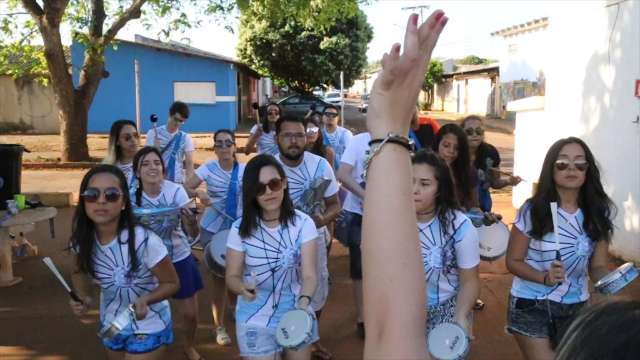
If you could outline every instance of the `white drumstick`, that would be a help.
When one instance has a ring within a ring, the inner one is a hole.
[[[45,264],[57,278],[69,294],[73,299],[74,300],[78,302],[83,303],[83,302],[71,288],[62,276],[53,262],[50,257],[45,257],[44,256],[43,261]]]
[[[557,215],[558,209],[557,202],[551,202],[550,205],[554,231],[554,235],[556,246],[556,258],[557,260],[561,260],[560,251],[559,236],[558,227],[558,222]]]

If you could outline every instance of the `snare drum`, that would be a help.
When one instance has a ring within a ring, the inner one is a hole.
[[[627,262],[605,276],[597,282],[594,286],[597,291],[604,294],[615,294],[629,284],[638,277],[639,271],[632,262]]]
[[[312,340],[313,334],[313,316],[305,310],[296,309],[288,312],[283,315],[276,329],[276,342],[284,348],[297,350],[299,348],[308,344]]]
[[[509,237],[509,231],[507,226],[502,221],[488,226],[481,226],[477,228],[478,236],[479,238],[480,258],[485,261],[494,261],[504,256],[507,250]]]
[[[469,339],[464,329],[459,325],[455,323],[443,323],[438,325],[428,333],[428,350],[436,359],[443,360],[457,360],[464,359],[468,353],[469,349]]]
[[[220,277],[224,277],[225,273],[225,266],[227,235],[228,237],[229,230],[224,230],[215,234],[205,248],[204,255],[206,265],[213,274]]]

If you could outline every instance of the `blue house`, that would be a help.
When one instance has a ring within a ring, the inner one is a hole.
[[[257,100],[257,82],[260,76],[245,65],[235,60],[175,42],[166,43],[142,37],[136,36],[135,42],[119,40],[116,46],[105,49],[105,78],[102,79],[89,112],[88,132],[108,132],[113,121],[122,118],[136,120],[136,89],[138,87],[141,133],[146,133],[151,128],[150,117],[153,113],[159,116],[159,124],[164,124],[168,116],[168,110],[173,101],[180,100],[185,102],[190,106],[191,114],[183,129],[189,132],[212,132],[223,128],[236,129],[239,123],[251,116],[251,103]],[[72,72],[74,83],[78,84],[80,71],[84,58],[84,46],[74,41],[71,48],[72,62]],[[136,66],[139,72],[136,78]]]

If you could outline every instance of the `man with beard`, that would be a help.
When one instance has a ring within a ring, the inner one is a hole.
[[[281,116],[276,123],[276,136],[279,152],[277,158],[282,164],[288,179],[288,189],[295,207],[305,212],[314,220],[319,236],[317,240],[318,244],[317,258],[318,278],[318,285],[310,305],[319,321],[321,311],[328,296],[328,281],[329,275],[327,265],[327,243],[331,238],[326,227],[336,218],[341,209],[338,193],[339,187],[332,168],[326,159],[308,152],[304,151],[306,144],[306,125],[301,119],[285,116]],[[313,353],[315,357],[329,359],[333,356],[319,343],[315,343]],[[311,195],[314,189],[323,192],[317,196]],[[320,199],[322,204],[314,203],[313,198]]]

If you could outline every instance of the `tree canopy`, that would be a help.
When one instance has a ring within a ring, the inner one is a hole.
[[[334,22],[324,25],[310,23],[293,16],[270,17],[252,7],[242,13],[240,24],[240,39],[237,51],[240,59],[263,75],[270,77],[280,84],[285,84],[297,92],[306,93],[316,86],[325,85],[339,86],[339,72],[344,71],[344,85],[349,88],[360,75],[367,64],[366,52],[367,47],[373,36],[372,28],[367,22],[366,16],[357,6],[357,0],[339,2],[346,9],[351,9],[335,16]],[[324,7],[317,7],[310,14],[311,19],[325,13]],[[326,1],[326,5],[336,2]]]

